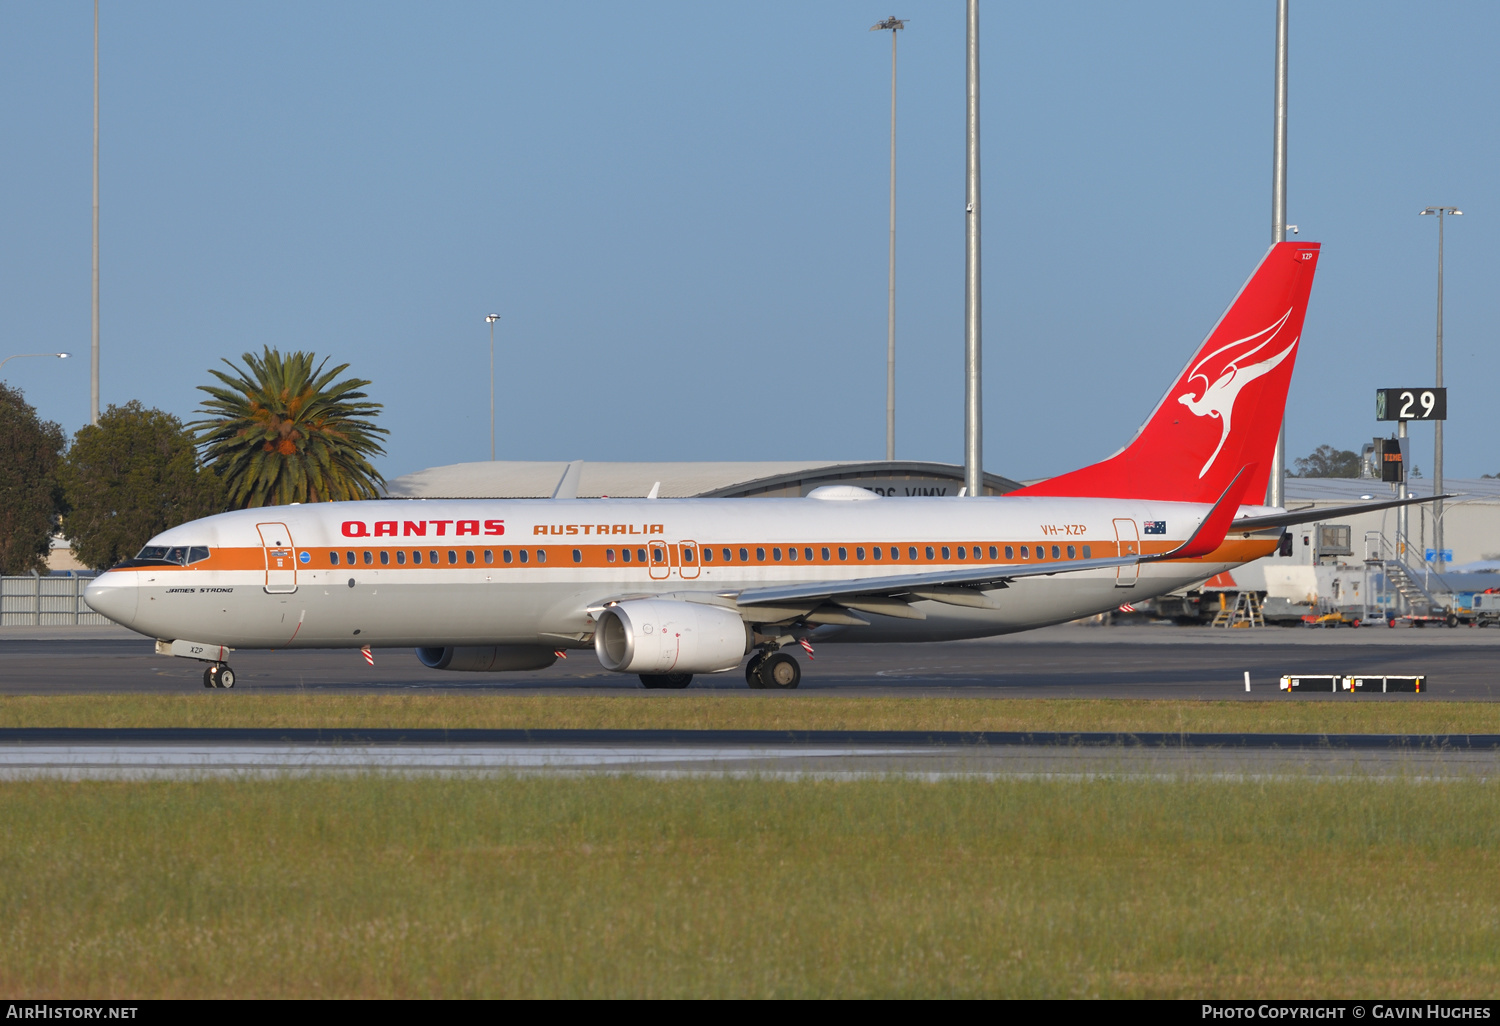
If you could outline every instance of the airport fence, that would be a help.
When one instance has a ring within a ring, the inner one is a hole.
[[[109,620],[89,607],[84,600],[83,593],[91,578],[75,576],[0,576],[0,626],[46,626],[50,625],[99,626],[110,624]]]

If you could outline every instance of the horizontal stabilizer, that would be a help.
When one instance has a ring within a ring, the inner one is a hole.
[[[1455,498],[1454,493],[1432,496],[1420,497],[1328,507],[1305,507],[1276,514],[1240,519],[1230,524],[1229,531],[1257,531],[1280,527],[1286,527],[1422,503],[1434,502],[1443,499]]]

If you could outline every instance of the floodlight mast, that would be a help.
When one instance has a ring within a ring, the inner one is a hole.
[[[895,460],[895,301],[896,279],[895,247],[896,233],[896,192],[897,32],[905,27],[906,21],[892,16],[871,27],[870,31],[890,31],[892,44],[891,57],[891,115],[889,225],[888,312],[886,422],[886,460]]]
[[[1286,241],[1287,223],[1287,140],[1289,0],[1277,0],[1274,105],[1273,152],[1272,240],[1275,244]],[[1284,414],[1273,454],[1266,504],[1273,507],[1285,507],[1284,493],[1286,462],[1285,419]]]
[[[1439,230],[1436,326],[1436,387],[1441,388],[1444,384],[1443,357],[1444,271],[1444,224],[1446,216],[1462,216],[1462,211],[1454,207],[1430,206],[1420,212],[1420,216],[1437,215]],[[1433,495],[1443,494],[1444,423],[1440,420],[1435,422],[1435,447]],[[1434,504],[1434,531],[1435,569],[1441,574],[1446,567],[1443,555],[1442,500],[1438,499]]]
[[[100,404],[100,290],[99,219],[99,1],[95,0],[94,6],[93,171],[92,216],[92,301],[91,324],[91,383],[90,424],[98,425]]]
[[[496,457],[495,422],[495,355],[494,341],[495,325],[502,317],[496,313],[487,314],[485,319],[490,328],[490,424],[491,462],[495,461]]]
[[[983,495],[981,381],[981,311],[980,216],[979,25],[977,0],[967,0],[967,32],[966,125],[967,147],[966,172],[967,185],[966,228],[965,333],[965,495],[972,497]]]

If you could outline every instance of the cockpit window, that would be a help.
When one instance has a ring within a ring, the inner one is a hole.
[[[209,558],[210,551],[208,546],[160,546],[146,545],[133,560],[127,561],[126,565],[140,566],[147,565],[170,565],[185,566],[204,561]]]

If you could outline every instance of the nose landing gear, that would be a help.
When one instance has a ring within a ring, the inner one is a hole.
[[[214,663],[205,670],[203,676],[203,684],[205,688],[231,688],[235,687],[236,677],[234,671],[225,663]]]

